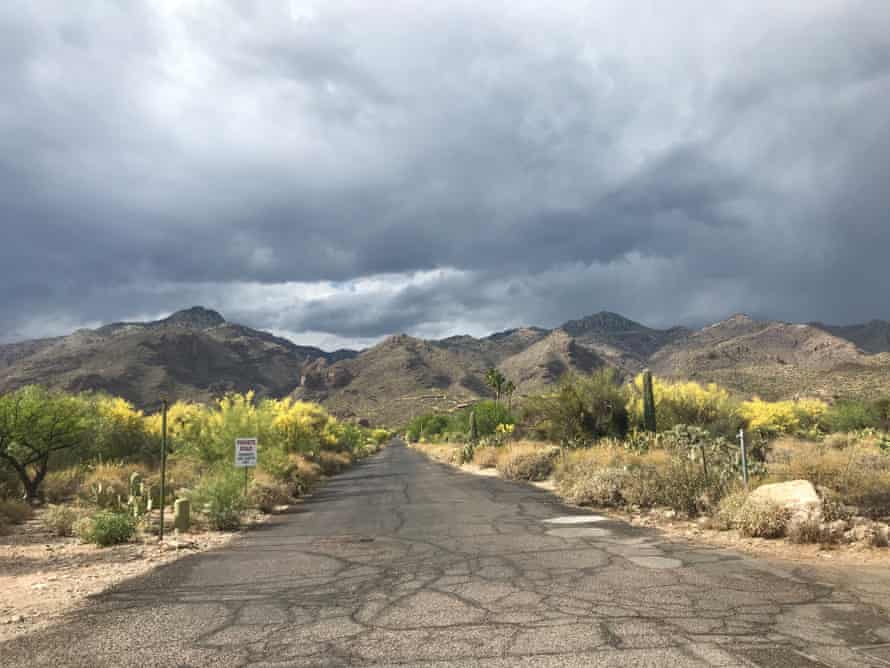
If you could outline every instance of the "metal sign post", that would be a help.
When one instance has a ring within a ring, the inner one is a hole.
[[[165,515],[164,511],[166,496],[166,462],[167,440],[167,418],[168,402],[166,398],[162,400],[162,440],[161,463],[160,494],[160,511],[159,540],[163,541],[164,537],[165,521]]]
[[[258,440],[255,436],[251,438],[238,438],[235,442],[235,460],[234,464],[236,468],[244,468],[244,492],[246,497],[248,490],[249,467],[257,467],[257,452]]]

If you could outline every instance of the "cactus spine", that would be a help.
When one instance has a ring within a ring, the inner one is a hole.
[[[652,374],[648,368],[643,371],[643,424],[644,430],[654,433],[657,431],[657,426]]]

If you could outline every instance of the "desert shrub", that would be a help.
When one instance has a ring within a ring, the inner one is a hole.
[[[534,481],[546,479],[553,470],[554,461],[559,451],[556,447],[529,443],[518,443],[504,448],[498,453],[496,461],[496,468],[503,477],[510,480],[521,480]]]
[[[858,430],[872,428],[880,428],[882,424],[882,417],[880,409],[877,404],[871,404],[864,401],[847,399],[836,403],[826,410],[824,417],[824,421],[828,429],[833,432],[852,432]]]
[[[625,503],[632,506],[650,507],[664,502],[668,492],[665,488],[668,483],[663,473],[669,463],[669,454],[662,450],[653,450],[645,453],[636,455],[628,453],[623,457],[628,475],[624,477],[624,482],[620,491],[622,497]]]
[[[782,537],[785,533],[789,518],[787,510],[775,502],[762,499],[753,499],[749,497],[735,515],[735,525],[743,535],[750,537],[775,538]]]
[[[144,476],[147,470],[142,466],[117,462],[105,462],[94,465],[88,472],[84,478],[80,488],[80,495],[83,500],[101,508],[114,508],[127,501],[129,493],[129,483],[130,475],[134,472],[138,472]]]
[[[693,382],[672,382],[657,377],[653,379],[653,390],[655,401],[658,431],[671,429],[677,425],[692,425],[707,429],[713,433],[727,435],[733,435],[743,423],[738,413],[737,403],[732,399],[728,391],[714,384],[703,385]],[[633,422],[638,426],[643,427],[642,374],[634,380],[628,407]]]
[[[430,413],[415,417],[410,421],[406,430],[406,436],[409,442],[418,442],[422,437],[428,440],[435,439],[449,430],[450,421],[447,415]]]
[[[316,460],[324,475],[328,476],[337,474],[351,465],[352,459],[349,454],[342,452],[336,452],[322,451],[318,453]]]
[[[18,476],[4,461],[0,460],[0,499],[11,498],[20,498],[22,495],[22,488],[20,480]]]
[[[289,481],[292,486],[292,494],[298,496],[307,493],[323,475],[322,470],[318,463],[302,455],[296,454],[292,454],[288,456],[289,469]]]
[[[752,401],[743,402],[739,408],[739,414],[745,421],[749,430],[768,436],[817,433],[824,427],[824,418],[828,410],[828,405],[819,400],[803,399],[796,401],[767,402],[755,397]]]
[[[109,546],[124,543],[130,540],[136,532],[136,523],[133,517],[127,513],[103,510],[96,513],[91,517],[75,521],[73,528],[81,540],[101,546]]]
[[[472,462],[481,468],[495,468],[497,464],[497,459],[499,452],[496,447],[488,446],[476,448],[473,455]]]
[[[719,501],[721,490],[713,484],[713,480],[705,475],[700,463],[681,458],[673,455],[661,472],[663,491],[662,503],[678,511],[693,515],[709,508]]]
[[[495,435],[499,425],[511,425],[515,424],[515,418],[511,411],[502,403],[489,400],[484,400],[476,403],[471,408],[462,410],[455,414],[453,422],[454,429],[464,434],[469,434],[470,428],[470,411],[475,412],[477,425],[477,433],[479,437],[485,437]]]
[[[806,517],[789,522],[786,532],[788,540],[793,543],[802,544],[824,544],[831,543],[833,539],[831,532],[825,528],[820,520],[814,517]]]
[[[769,480],[778,481],[806,479],[818,487],[827,489],[837,493],[835,499],[839,504],[857,507],[862,514],[880,516],[890,511],[890,457],[874,441],[867,439],[858,440],[842,448],[832,447],[825,443],[816,443],[790,439],[782,439],[774,443],[768,458]]]
[[[614,369],[604,369],[590,376],[564,375],[555,391],[545,395],[530,398],[524,402],[522,423],[523,431],[536,439],[554,442],[569,448],[585,447],[604,437],[624,438],[629,428],[629,418],[627,408],[627,390],[619,381]]]
[[[0,500],[0,522],[4,519],[10,524],[22,524],[28,520],[33,516],[33,508],[27,503],[23,501],[12,499]]]
[[[878,548],[885,548],[890,546],[890,530],[886,527],[878,527],[870,536],[870,546]]]
[[[710,520],[710,527],[720,531],[726,531],[736,527],[736,519],[739,515],[747,500],[748,496],[746,492],[742,491],[738,491],[726,495],[721,499],[714,512]]]
[[[246,500],[243,493],[243,478],[232,470],[207,476],[195,487],[190,496],[196,510],[206,515],[210,524],[214,529],[223,531],[237,529],[241,522],[241,512],[246,508]]]
[[[50,503],[57,504],[75,497],[79,493],[83,480],[83,473],[79,467],[69,467],[69,468],[48,473],[42,485],[44,499]]]
[[[659,442],[669,456],[662,472],[665,496],[664,502],[677,510],[692,514],[715,507],[723,496],[733,487],[740,475],[740,464],[735,445],[720,437],[714,437],[704,429],[678,424],[670,431],[659,434]],[[752,461],[748,465],[751,472],[759,472],[760,465]]]
[[[179,455],[168,459],[166,473],[166,486],[171,489],[175,490],[182,489],[192,489],[198,484],[203,474],[203,468],[200,462],[191,458]]]
[[[88,451],[90,459],[113,461],[117,460],[147,462],[155,462],[159,460],[160,450],[142,412],[136,409],[123,398],[101,395],[91,398],[91,436]]]
[[[65,537],[74,535],[74,525],[83,515],[83,511],[76,507],[61,505],[50,505],[41,517],[42,522],[47,529],[57,536]]]
[[[274,511],[276,507],[288,504],[291,500],[290,490],[286,484],[272,480],[268,479],[254,479],[250,487],[248,497],[248,501],[250,505],[255,507],[265,513],[270,513]]]
[[[571,503],[579,505],[612,506],[622,505],[624,501],[622,491],[629,474],[626,470],[618,468],[593,469],[579,470],[560,479],[557,487],[561,496]]]

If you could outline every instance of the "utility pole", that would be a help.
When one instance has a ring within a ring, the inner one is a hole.
[[[168,402],[165,397],[162,401],[162,440],[161,463],[160,502],[160,513],[159,540],[162,542],[164,538],[165,518],[166,484],[166,462],[167,440],[167,416]]]

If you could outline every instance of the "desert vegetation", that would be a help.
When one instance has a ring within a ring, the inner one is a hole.
[[[717,385],[670,381],[642,374],[625,384],[609,369],[586,376],[567,375],[548,393],[525,398],[516,413],[494,413],[498,402],[480,403],[455,415],[426,415],[411,423],[438,426],[423,432],[421,447],[441,460],[458,464],[470,462],[481,468],[494,468],[507,479],[538,480],[552,477],[557,493],[571,503],[639,512],[660,507],[685,518],[701,518],[705,527],[737,531],[744,536],[770,538],[786,536],[793,542],[865,541],[876,546],[887,544],[890,509],[890,399],[840,400],[831,404],[817,399],[773,401],[740,397]],[[793,501],[753,492],[759,488],[782,490],[790,481],[807,481],[821,502],[803,514],[794,509]],[[749,481],[745,488],[739,433],[745,436]],[[480,429],[473,438],[465,416],[475,412]],[[408,439],[420,440],[418,429],[407,430]]]
[[[138,532],[149,534],[157,529],[156,514],[161,505],[168,506],[170,523],[178,528],[193,524],[219,530],[237,529],[246,510],[270,511],[309,491],[321,477],[338,473],[360,458],[377,451],[391,435],[384,429],[370,429],[335,419],[317,404],[281,399],[257,400],[252,393],[227,395],[210,405],[178,402],[169,407],[167,418],[168,452],[164,499],[160,498],[162,419],[160,413],[146,414],[119,398],[104,395],[64,393],[31,386],[0,396],[0,530],[23,523],[40,507],[40,518],[50,532],[59,536],[77,535],[86,541],[106,545],[128,541]],[[233,466],[235,438],[256,435],[259,443],[259,465],[247,475]]]

